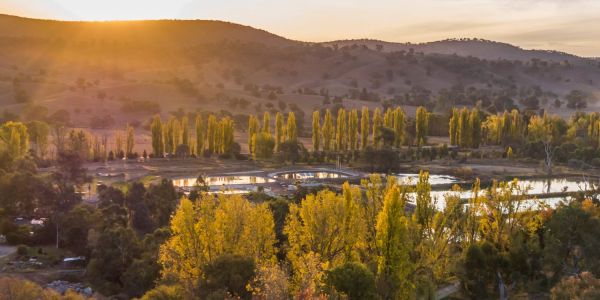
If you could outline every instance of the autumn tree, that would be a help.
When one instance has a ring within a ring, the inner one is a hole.
[[[303,275],[311,273],[311,265],[306,263],[315,258],[326,269],[341,265],[345,261],[352,259],[356,256],[364,238],[363,221],[359,216],[360,212],[359,207],[360,189],[351,187],[346,182],[343,187],[342,196],[327,190],[321,191],[316,194],[310,194],[298,204],[291,204],[284,231],[288,237],[290,248],[287,254],[294,270],[296,284],[301,285]],[[317,287],[322,286],[324,273],[318,272],[311,277]]]
[[[161,246],[159,258],[159,262],[164,266],[162,275],[163,279],[180,284],[188,296],[194,298],[200,296],[197,283],[205,274],[205,267],[219,257],[226,254],[249,257],[258,263],[272,261],[275,253],[275,237],[273,217],[266,204],[252,204],[238,195],[220,195],[217,200],[211,195],[204,195],[200,200],[193,203],[187,199],[182,199],[178,208],[171,220],[171,236],[167,242]]]
[[[381,142],[379,138],[377,138],[381,135],[379,133],[383,125],[383,120],[380,109],[376,108],[374,112],[373,119],[373,126],[372,130],[373,140],[373,146],[375,149],[379,149],[382,143]]]
[[[42,158],[45,157],[48,151],[48,137],[50,133],[50,128],[48,124],[42,121],[36,121],[28,122],[27,126],[30,140],[35,146],[35,154]]]
[[[271,134],[270,125],[270,115],[268,111],[265,111],[263,115],[263,124],[261,130],[266,133]]]
[[[423,145],[427,142],[427,138],[429,129],[429,117],[430,119],[429,113],[426,108],[421,106],[417,108],[416,112],[415,129],[415,136],[417,145]]]
[[[361,125],[360,129],[361,141],[361,150],[365,151],[368,144],[369,128],[370,124],[369,117],[369,110],[366,106],[362,108],[361,117]]]
[[[295,142],[296,140],[297,142],[297,127],[296,118],[294,112],[288,112],[287,123],[286,131],[287,135],[287,139],[286,140]]]
[[[394,146],[399,149],[404,142],[405,138],[406,116],[403,110],[398,106],[393,112],[393,118],[392,127],[394,130]]]
[[[338,111],[337,120],[336,118],[337,123],[336,130],[336,147],[335,147],[337,151],[345,152],[347,149],[347,122],[346,113],[345,109],[341,108]]]
[[[275,117],[275,151],[278,152],[280,151],[280,147],[283,142],[285,138],[284,125],[284,118],[282,113],[278,111]]]
[[[412,298],[413,292],[413,287],[409,278],[414,268],[410,256],[410,252],[412,248],[411,241],[409,237],[409,221],[405,215],[405,205],[407,198],[406,190],[401,186],[395,186],[386,193],[384,200],[383,207],[377,218],[377,231],[376,238],[379,251],[378,266],[378,276],[381,288],[381,294],[383,299],[407,299]]]
[[[322,129],[323,142],[323,146],[322,146],[324,151],[330,151],[333,144],[333,138],[335,134],[334,129],[333,121],[331,113],[329,109],[327,109],[325,113],[323,126]]]
[[[196,148],[196,155],[198,156],[202,156],[204,152],[206,135],[205,128],[201,114],[197,114],[195,118],[195,126]]]
[[[248,123],[248,145],[249,153],[253,154],[254,152],[254,146],[253,141],[255,138],[254,136],[258,133],[259,129],[259,124],[258,120],[254,115],[250,115],[249,118]]]
[[[1,125],[0,126],[0,140],[8,151],[9,155],[13,157],[20,157],[26,155],[29,148],[29,134],[26,125],[22,123],[10,121]]]
[[[354,151],[358,150],[358,110],[354,109],[350,111],[348,118],[348,144],[350,151],[354,152]]]
[[[312,137],[313,149],[314,153],[319,151],[320,143],[320,139],[321,133],[320,135],[321,130],[320,125],[320,114],[318,110],[313,111],[312,120]]]
[[[126,138],[125,145],[126,143],[125,152],[126,156],[129,156],[133,154],[133,150],[135,142],[134,137],[135,139],[135,135],[133,127],[128,124],[126,128]]]
[[[152,142],[153,153],[155,157],[162,157],[164,153],[163,130],[163,126],[159,114],[153,117],[151,124]]]

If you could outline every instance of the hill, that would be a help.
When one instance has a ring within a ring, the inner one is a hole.
[[[425,105],[442,113],[454,105],[479,105],[489,113],[510,108],[542,109],[568,116],[573,109],[598,110],[600,61],[552,51],[526,50],[507,44],[478,40],[451,40],[420,44],[399,44],[371,40],[312,43],[294,41],[257,29],[227,22],[199,20],[182,21],[177,20],[110,22],[68,22],[31,19],[0,15],[0,28],[11,28],[0,32],[0,103],[6,112],[5,119],[15,114],[25,117],[37,116],[48,119],[68,116],[72,123],[79,126],[96,126],[103,119],[114,120],[108,125],[128,122],[141,125],[156,111],[165,114],[182,109],[186,111],[215,111],[239,116],[243,124],[243,115],[267,109],[272,110],[305,112],[317,108],[376,106],[391,104],[403,105],[409,113],[418,105]]]

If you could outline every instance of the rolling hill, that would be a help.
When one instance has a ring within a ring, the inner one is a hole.
[[[479,105],[490,112],[516,107],[523,109],[544,109],[567,116],[575,110],[599,110],[597,100],[600,95],[600,61],[552,51],[526,50],[513,45],[476,39],[449,40],[420,44],[405,44],[368,40],[352,40],[315,43],[290,40],[255,28],[219,21],[193,20],[186,21],[176,20],[112,22],[69,22],[31,19],[0,15],[0,78],[0,104],[8,116],[15,114],[30,117],[34,115],[49,119],[67,114],[74,125],[90,126],[91,120],[109,116],[118,124],[126,122],[142,123],[157,111],[164,114],[181,109],[188,111],[214,111],[238,115],[268,110],[293,110],[307,112],[315,108],[340,106],[353,107],[401,104],[410,112],[418,105],[425,105],[442,113],[454,105]]]

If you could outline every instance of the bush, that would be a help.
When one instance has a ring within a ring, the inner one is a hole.
[[[25,245],[21,244],[22,245],[18,245],[17,250],[17,254],[20,256],[24,256],[28,254],[29,247]]]

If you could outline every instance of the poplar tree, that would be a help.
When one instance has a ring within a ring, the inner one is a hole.
[[[333,127],[333,121],[331,113],[329,109],[327,109],[325,113],[324,122],[322,130],[323,142],[323,146],[322,146],[324,151],[330,151],[333,141],[334,128]]]
[[[356,109],[352,109],[349,114],[348,125],[348,137],[349,149],[353,152],[357,150],[358,150],[358,112]]]
[[[320,141],[320,130],[321,132],[320,123],[320,113],[317,109],[313,112],[312,119],[312,137],[313,149],[314,153],[319,151]]]
[[[453,145],[457,145],[458,143],[458,138],[457,140],[458,132],[459,114],[457,109],[454,106],[451,111],[451,116],[449,122],[449,130],[450,144]]]
[[[211,114],[208,118],[207,129],[207,137],[208,149],[210,153],[214,153],[216,149],[215,148],[215,144],[218,127],[217,121],[215,116]]]
[[[133,150],[135,143],[135,137],[134,128],[128,124],[127,123],[126,130],[126,150],[125,155],[128,156],[132,154],[133,154]]]
[[[205,135],[206,137],[205,129],[202,118],[200,114],[197,114],[195,120],[196,145],[195,154],[199,157],[203,155],[205,146]]]
[[[393,128],[394,116],[394,111],[390,108],[388,107],[385,112],[384,115],[384,126],[389,128]]]
[[[151,124],[152,142],[153,153],[155,157],[162,157],[164,152],[163,131],[163,126],[159,115],[155,115],[153,119]]]
[[[259,132],[258,131],[258,122],[257,118],[253,115],[249,115],[248,132],[248,149],[250,154],[254,153],[254,135]]]
[[[469,127],[469,112],[466,107],[463,107],[460,112],[458,124],[458,143],[460,147],[468,147],[470,144],[470,131],[471,131]]]
[[[369,111],[368,107],[364,106],[363,106],[361,114],[361,148],[364,152],[368,144],[369,130],[370,125],[369,116]]]
[[[0,141],[2,141],[8,150],[8,154],[13,158],[20,157],[26,155],[29,148],[29,134],[26,126],[20,122],[16,122],[10,121],[0,126]]]
[[[399,190],[404,187],[395,186],[388,190],[385,196],[383,207],[377,218],[377,225],[376,238],[379,251],[378,264],[378,276],[382,282],[382,299],[410,299],[412,295],[412,284],[409,277],[413,270],[413,265],[409,254],[412,249],[408,220],[405,214],[405,205],[407,197],[405,190]]]
[[[36,154],[43,158],[44,158],[47,152],[48,148],[48,136],[50,132],[50,128],[46,122],[40,121],[35,120],[27,124],[27,128],[29,135],[30,141],[34,143],[35,147]]]
[[[287,135],[287,140],[294,142],[298,141],[297,140],[297,125],[295,116],[294,112],[289,112],[288,114],[287,123],[287,127],[286,131]]]
[[[123,149],[123,135],[121,131],[119,130],[118,129],[115,133],[115,154],[118,158],[122,158],[122,154],[125,155],[125,153]]]
[[[263,120],[262,131],[268,134],[271,134],[270,129],[270,116],[269,112],[264,112],[263,116]]]
[[[181,144],[188,146],[189,146],[190,142],[189,141],[190,137],[189,128],[189,121],[188,117],[183,117],[181,123],[181,136],[182,134]]]
[[[400,148],[403,143],[404,143],[405,135],[406,120],[406,116],[403,110],[399,107],[398,107],[394,110],[393,117],[393,125],[395,136],[395,138],[394,143],[396,148]]]
[[[346,140],[347,128],[346,117],[346,113],[345,109],[341,108],[338,111],[337,119],[336,138],[336,150],[343,152],[347,150],[346,144],[347,146]]]
[[[275,118],[275,151],[278,152],[280,151],[280,147],[285,137],[284,128],[284,120],[283,115],[281,112],[277,112]]]
[[[420,146],[426,143],[429,127],[429,113],[425,107],[419,106],[416,111],[415,131],[416,139],[416,143]]]
[[[374,112],[373,121],[373,134],[372,132],[373,138],[373,146],[375,149],[379,149],[381,144],[379,136],[379,132],[381,128],[383,125],[383,121],[380,109],[376,108]]]
[[[469,116],[469,122],[470,136],[469,140],[470,142],[470,146],[473,148],[479,148],[481,141],[481,122],[477,108],[473,108]]]

